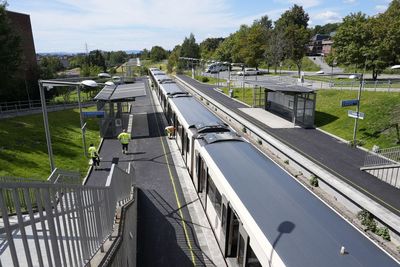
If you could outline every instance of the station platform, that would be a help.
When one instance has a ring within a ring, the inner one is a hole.
[[[121,145],[117,139],[104,139],[99,152],[101,161],[99,170],[92,170],[86,181],[86,185],[105,185],[112,163],[117,163],[120,168],[124,169],[128,168],[128,162],[133,165],[135,172],[135,184],[138,190],[137,266],[226,266],[225,262],[200,203],[175,141],[167,138],[164,132],[166,121],[163,113],[147,82],[145,81],[146,96],[137,98],[132,104],[131,112],[133,119],[131,137],[127,154],[123,154]]]

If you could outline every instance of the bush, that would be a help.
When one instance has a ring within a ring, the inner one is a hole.
[[[209,82],[209,78],[207,77],[202,77],[201,80],[203,83]]]
[[[312,175],[309,181],[311,186],[316,187],[318,187],[319,186],[318,181],[318,177],[314,175]]]
[[[380,236],[385,240],[389,241],[391,240],[388,228],[386,227],[379,227],[381,228],[377,228],[376,233],[376,234]]]
[[[285,160],[284,162],[285,164],[289,164],[289,160]]]
[[[369,212],[365,210],[361,210],[357,215],[357,218],[360,220],[362,225],[366,227],[366,231],[368,231],[368,230],[375,233],[377,229],[377,225],[374,219],[374,216]]]

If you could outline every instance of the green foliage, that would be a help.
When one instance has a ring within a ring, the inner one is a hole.
[[[180,55],[181,57],[198,58],[200,57],[200,49],[198,44],[197,44],[194,36],[192,32],[189,37],[185,37],[185,38],[181,46]]]
[[[362,13],[351,14],[344,18],[343,22],[338,29],[334,39],[334,47],[338,62],[347,66],[354,65],[358,68],[364,68],[371,71],[374,79],[386,68],[391,65],[398,63],[399,59],[400,48],[398,44],[400,41],[400,33],[398,30],[400,26],[400,13],[398,9],[400,6],[399,0],[394,0],[386,11],[376,16],[369,17]]]
[[[284,163],[288,165],[289,164],[289,160],[285,160]]]
[[[340,23],[328,23],[322,26],[320,25],[316,25],[313,30],[312,35],[321,34],[329,34],[336,31],[340,25]]]
[[[100,50],[93,50],[92,52],[91,50],[87,59],[87,62],[90,67],[94,67],[96,66],[100,68],[100,72],[105,72],[106,70],[105,58]],[[97,72],[96,76],[98,74]]]
[[[209,78],[204,76],[201,78],[201,80],[204,84],[205,83],[209,82]]]
[[[57,77],[57,72],[58,72],[64,69],[64,68],[59,57],[51,56],[49,57],[42,57],[40,61],[39,60],[40,78],[43,79],[52,79]]]
[[[153,46],[150,52],[150,59],[154,61],[159,61],[163,60],[167,58],[167,53],[162,47],[158,46]]]
[[[84,77],[95,76],[103,71],[102,67],[98,66],[90,66],[86,64],[85,63],[82,67],[80,72],[80,76]]]
[[[312,175],[310,179],[309,178],[310,185],[314,187],[318,187],[319,185],[318,181],[318,177],[314,175]]]
[[[172,73],[174,71],[178,72],[176,73],[181,73],[183,69],[183,62],[179,60],[181,50],[181,46],[179,45],[177,45],[172,51],[168,59],[167,67],[167,71],[170,73]]]
[[[360,220],[362,225],[366,227],[366,231],[376,232],[377,226],[376,221],[375,223],[374,217],[371,213],[366,210],[362,210],[357,214],[357,218]]]
[[[215,52],[215,51],[224,40],[224,38],[208,38],[199,44],[201,58],[207,60],[212,59],[213,55]]]
[[[284,50],[285,58],[291,59],[296,65],[298,70],[298,74],[300,77],[300,72],[302,68],[302,59],[306,53],[306,47],[309,42],[310,38],[310,32],[307,28],[309,19],[308,13],[307,15],[301,6],[294,5],[291,9],[287,11],[280,17],[276,23],[275,30],[283,32],[283,37],[285,45]]]
[[[120,65],[127,61],[129,57],[125,51],[113,51],[105,53],[106,65],[111,66],[115,66]]]
[[[380,236],[385,240],[388,241],[392,240],[391,239],[389,231],[387,227],[378,227],[376,231],[376,234]]]

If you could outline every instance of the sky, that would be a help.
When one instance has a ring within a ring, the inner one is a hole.
[[[311,27],[328,23],[339,22],[346,16],[360,11],[368,15],[372,16],[386,10],[391,0],[8,0],[8,10],[30,15],[36,51],[37,53],[52,52],[84,52],[86,48],[90,51],[97,49],[106,51],[151,49],[154,45],[158,45],[170,50],[176,45],[181,44],[186,37],[193,33],[198,43],[209,37],[226,37],[237,30],[243,24],[251,24],[254,20],[266,15],[274,22],[295,4],[302,6],[310,18],[309,24]]]

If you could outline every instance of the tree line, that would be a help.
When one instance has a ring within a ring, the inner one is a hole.
[[[207,38],[198,45],[193,34],[185,38],[182,44],[175,46],[168,57],[168,71],[180,71],[185,66],[180,57],[198,58],[204,60],[214,60],[233,63],[241,63],[250,67],[264,66],[273,68],[276,72],[279,65],[286,60],[291,60],[297,67],[299,76],[302,68],[302,58],[306,55],[310,38],[316,34],[329,34],[333,32],[333,52],[326,57],[327,64],[340,64],[344,66],[353,66],[359,69],[364,69],[372,72],[373,80],[388,67],[400,62],[400,0],[393,0],[386,11],[375,16],[368,16],[360,12],[352,13],[344,18],[341,23],[329,23],[322,26],[318,25],[313,28],[308,28],[309,16],[301,6],[295,5],[290,9],[284,12],[279,19],[273,22],[266,15],[255,21],[250,25],[243,25],[235,32],[224,38]]]

